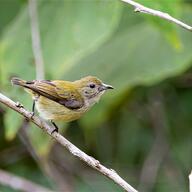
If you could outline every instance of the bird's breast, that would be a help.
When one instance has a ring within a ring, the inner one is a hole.
[[[72,109],[69,109],[62,105],[56,102],[46,98],[42,96],[40,96],[36,102],[36,106],[37,110],[42,118],[49,120],[61,120],[67,122],[75,120],[80,118],[89,108],[87,105],[86,107],[86,105],[81,108],[76,110]]]

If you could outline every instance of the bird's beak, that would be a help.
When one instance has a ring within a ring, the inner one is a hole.
[[[115,89],[110,85],[108,85],[103,83],[102,86],[99,87],[99,90],[100,92],[106,90],[111,89]]]
[[[103,85],[105,88],[106,89],[114,89],[111,85],[103,84]]]

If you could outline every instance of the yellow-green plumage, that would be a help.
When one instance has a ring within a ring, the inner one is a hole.
[[[69,109],[64,106],[59,104],[56,102],[46,98],[42,96],[40,96],[36,103],[36,107],[41,116],[45,119],[52,120],[61,120],[67,122],[75,120],[80,118],[88,109],[82,109],[82,108],[78,110],[79,109],[73,110]]]
[[[51,81],[43,80],[39,80],[27,81],[16,78],[12,78],[12,83],[23,87],[30,93],[35,101],[36,107],[39,113],[44,119],[53,120],[62,120],[67,122],[72,121],[78,119],[87,111],[97,102],[98,102],[101,96],[107,89],[111,89],[112,87],[108,85],[103,84],[100,80],[95,77],[88,76],[74,82],[58,80]]]

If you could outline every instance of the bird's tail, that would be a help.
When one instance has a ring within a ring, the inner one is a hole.
[[[26,86],[26,83],[27,81],[14,77],[11,79],[12,86],[13,85],[18,85],[24,87]]]

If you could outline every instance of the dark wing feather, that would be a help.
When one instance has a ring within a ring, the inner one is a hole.
[[[74,99],[70,99],[66,100],[67,99],[64,100],[62,99],[57,103],[61,103],[60,104],[65,106],[66,107],[70,109],[78,109],[82,107],[83,105],[84,104],[80,101]]]

